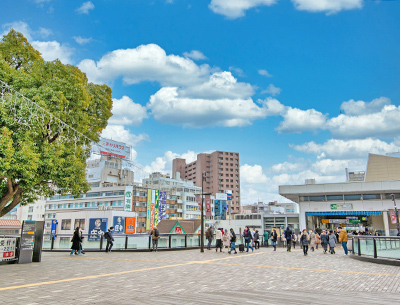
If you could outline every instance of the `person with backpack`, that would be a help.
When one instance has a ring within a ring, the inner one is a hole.
[[[237,253],[235,245],[236,239],[236,235],[232,227],[230,230],[230,250],[228,252],[230,255],[232,250],[233,252],[234,250],[234,254],[238,254]]]
[[[287,228],[284,232],[284,236],[287,242],[287,251],[290,252],[291,252],[291,241],[293,232],[292,231],[290,228],[290,226],[287,226]]]
[[[263,236],[264,242],[264,244],[267,248],[269,246],[268,242],[270,235],[268,231],[264,231]]]
[[[110,253],[113,246],[114,239],[112,234],[114,227],[110,227],[106,233],[105,232],[104,237],[107,241],[107,243],[105,251],[106,253]]]
[[[320,237],[321,241],[321,245],[324,251],[323,253],[326,254],[327,252],[327,247],[329,243],[329,236],[327,235],[325,230],[323,230]]]
[[[274,248],[273,252],[274,251],[276,251],[277,235],[276,231],[274,228],[273,231],[271,233],[271,241]]]
[[[160,237],[160,234],[158,229],[157,226],[154,226],[150,233],[152,237],[152,251],[157,252],[158,248],[158,241]]]
[[[248,226],[245,227],[247,228],[243,231],[243,235],[247,249],[246,252],[249,252],[249,248],[251,248],[253,252],[254,251],[253,247],[249,244],[252,242],[252,235],[250,230]]]
[[[210,226],[205,233],[206,234],[206,238],[208,241],[207,249],[210,250],[211,250],[211,245],[213,237],[213,234],[212,227]]]

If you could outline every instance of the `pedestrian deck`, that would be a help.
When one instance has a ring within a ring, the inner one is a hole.
[[[248,253],[228,254],[205,250],[205,254],[197,250],[149,252],[114,252],[109,254],[96,252],[70,258],[68,253],[43,253],[42,263],[4,265],[0,266],[0,304],[169,304],[321,304],[325,303],[392,304],[400,301],[400,267],[383,265],[359,261],[343,256],[340,248],[336,255],[324,254],[318,249],[305,257],[299,248],[289,253],[284,249],[279,249],[274,253],[270,247]]]

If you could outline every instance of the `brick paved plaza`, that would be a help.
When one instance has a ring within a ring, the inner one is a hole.
[[[283,248],[274,253],[270,247],[252,252],[235,254],[217,253],[213,250],[200,254],[199,250],[147,252],[88,253],[82,256],[70,257],[68,253],[43,253],[42,263],[4,265],[0,265],[0,304],[241,304],[344,304],[348,303],[361,304],[392,304],[400,301],[400,267],[383,265],[359,261],[343,256],[340,248],[337,255],[324,254],[319,250],[304,257],[299,248],[289,253]]]

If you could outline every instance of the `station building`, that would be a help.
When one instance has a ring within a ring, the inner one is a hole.
[[[304,185],[285,185],[279,186],[279,193],[288,199],[299,204],[299,221],[300,229],[313,229],[317,228],[334,229],[340,225],[350,231],[366,231],[375,233],[377,230],[380,235],[397,235],[396,222],[394,207],[396,200],[400,201],[400,157],[395,157],[369,154],[367,168],[364,179],[360,179],[360,175],[355,175],[356,179],[340,183],[316,184],[312,182]]]

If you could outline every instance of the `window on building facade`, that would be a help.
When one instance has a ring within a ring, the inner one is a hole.
[[[381,199],[381,195],[379,194],[363,194],[362,196],[363,200],[379,200]]]
[[[29,213],[32,213],[33,211],[33,206],[30,206],[28,210]]]
[[[334,201],[341,200],[339,201],[343,200],[343,195],[327,195],[326,197],[327,201]]]
[[[312,201],[325,201],[325,197],[324,195],[322,196],[309,196],[309,200]]]
[[[344,195],[344,200],[361,200],[362,198],[361,194],[356,194],[352,195]]]
[[[75,219],[74,229],[78,227],[79,227],[83,230],[85,230],[85,219]]]
[[[70,230],[71,228],[71,219],[62,219],[61,228],[61,230]]]

